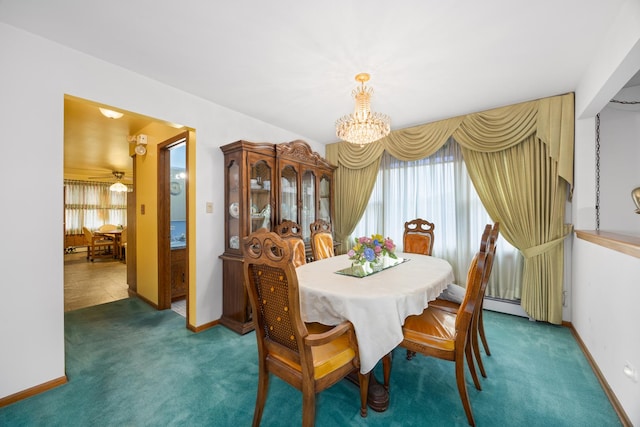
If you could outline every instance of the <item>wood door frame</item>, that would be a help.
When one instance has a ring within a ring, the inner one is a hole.
[[[184,141],[188,154],[189,140],[189,132],[187,131],[158,144],[158,220],[157,224],[158,228],[157,236],[158,246],[158,310],[171,309],[171,262],[170,229],[170,149]],[[185,185],[186,221],[187,250],[185,256],[185,281],[189,284],[189,243],[188,239],[189,233],[189,198],[188,185]],[[189,286],[187,286],[186,297],[187,313],[186,320],[188,325],[189,301]],[[186,163],[187,179],[188,184],[188,176],[189,164],[187,155]]]
[[[127,267],[126,276],[130,296],[132,292],[137,296],[137,222],[136,217],[137,203],[136,205],[137,195],[136,189],[137,187],[136,162],[134,159],[133,164],[133,177],[134,181],[133,190],[127,193],[127,240],[125,254],[125,260]]]

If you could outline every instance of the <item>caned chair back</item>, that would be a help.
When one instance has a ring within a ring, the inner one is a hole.
[[[316,220],[310,225],[311,237],[311,246],[314,260],[318,260],[335,256],[333,238],[331,224],[330,224],[323,220]]]
[[[421,218],[419,218],[405,222],[404,226],[403,241],[403,252],[416,253],[426,255],[432,255],[432,253],[434,242],[434,224]]]
[[[299,361],[300,350],[299,345],[300,337],[307,334],[306,328],[301,319],[299,310],[300,304],[297,278],[292,260],[292,253],[289,244],[275,233],[270,232],[266,229],[262,229],[245,238],[243,247],[245,260],[245,278],[251,303],[255,309],[254,320],[257,324],[256,333],[262,342],[263,351],[286,352],[289,357]]]
[[[258,390],[252,426],[259,426],[267,394],[270,373],[276,375],[303,393],[303,426],[310,427],[314,425],[316,394],[341,380],[359,367],[358,349],[353,326],[350,322],[344,322],[334,327],[315,324],[306,325],[301,318],[298,281],[293,260],[293,254],[288,242],[275,233],[263,228],[244,238],[242,247],[244,256],[243,268],[245,283],[252,309],[257,341],[259,362]],[[368,375],[358,373],[360,389],[360,415],[365,418],[367,411]]]
[[[302,235],[300,226],[296,223],[290,220],[286,220],[275,227],[275,232],[289,243],[293,254],[293,261],[296,268],[306,263],[306,250]]]

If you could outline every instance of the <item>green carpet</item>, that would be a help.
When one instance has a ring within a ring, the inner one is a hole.
[[[220,325],[197,334],[186,330],[184,318],[170,310],[156,311],[136,298],[65,313],[65,324],[67,384],[0,409],[0,426],[251,426],[257,385],[257,352],[254,332],[242,337]],[[493,356],[483,358],[489,378],[482,380],[483,391],[476,391],[468,374],[468,389],[477,426],[617,426],[621,424],[569,329],[493,312],[485,312],[485,326]],[[452,363],[419,356],[411,361],[406,361],[403,349],[395,349],[392,370],[390,408],[384,413],[371,411],[366,419],[359,417],[359,396],[356,386],[345,380],[318,395],[316,426],[466,426],[467,422],[457,391]],[[262,421],[263,427],[301,425],[301,393],[273,376]],[[382,378],[379,365],[375,372]]]

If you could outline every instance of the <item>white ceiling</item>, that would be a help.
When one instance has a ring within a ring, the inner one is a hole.
[[[594,56],[625,0],[547,0],[525,1],[503,0],[407,0],[392,2],[386,0],[354,1],[247,0],[227,1],[116,0],[104,1],[63,0],[48,1],[0,0],[0,20],[235,110],[289,130],[320,143],[336,142],[334,120],[353,111],[352,89],[357,85],[353,77],[360,72],[371,73],[372,110],[390,115],[394,130],[485,109],[574,91]]]

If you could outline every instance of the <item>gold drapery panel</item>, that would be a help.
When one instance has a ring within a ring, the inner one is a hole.
[[[381,156],[378,156],[373,162],[366,166],[358,169],[342,168],[338,167],[334,175],[335,186],[335,195],[342,194],[347,197],[336,197],[334,210],[337,218],[341,218],[341,221],[334,221],[333,228],[336,241],[341,242],[340,252],[344,252],[347,247],[347,238],[352,232],[365,211],[373,189],[380,164]],[[327,146],[326,154],[327,160],[333,164],[337,164],[337,144]]]
[[[549,147],[531,135],[522,143],[500,152],[484,152],[461,149],[472,181],[487,211],[492,218],[500,218],[501,233],[506,240],[521,251],[524,257],[521,307],[533,318],[557,324],[562,323],[563,242],[566,235],[563,222],[568,184],[562,179],[558,179],[557,164],[548,154]]]
[[[573,183],[574,107],[574,94],[570,93],[453,118],[395,131],[383,139],[362,148],[355,145],[341,142],[327,145],[327,159],[337,166],[336,177],[336,215],[335,222],[336,238],[346,247],[345,240],[362,216],[376,177],[371,171],[378,162],[384,150],[401,160],[416,160],[432,155],[452,136],[465,150],[484,153],[502,153],[534,137],[533,145],[544,143],[546,156],[550,159],[554,171],[540,170],[545,175],[539,177],[542,181],[553,180],[559,186]],[[557,292],[548,292],[543,282],[525,285],[537,291],[523,293],[522,305],[534,319],[556,322],[558,318],[561,323],[561,292],[558,305]],[[552,245],[545,251],[528,260],[529,269],[539,270],[535,274],[528,271],[524,274],[541,278],[545,275],[556,277],[558,272],[562,284],[563,256],[562,245]],[[489,212],[493,220],[501,222],[501,232],[507,236],[519,234],[512,227],[526,228],[530,224],[506,224],[501,217]],[[564,204],[561,212],[557,211],[547,220],[554,223],[553,228],[563,230]],[[561,238],[564,232],[555,233],[549,232],[533,246],[544,245],[547,241]],[[511,187],[515,193],[498,195],[507,203],[512,203],[518,196],[517,184]],[[489,179],[498,179],[497,171],[484,171]],[[511,243],[523,252],[533,245],[520,246],[508,238]],[[555,204],[554,200],[537,200],[540,205]],[[544,268],[539,258],[550,258],[550,263]],[[556,191],[540,196],[545,197],[563,193]],[[473,167],[467,164],[471,176]],[[484,204],[485,197],[478,191]],[[497,189],[491,188],[492,193]]]

